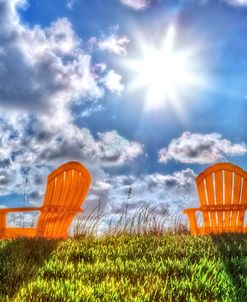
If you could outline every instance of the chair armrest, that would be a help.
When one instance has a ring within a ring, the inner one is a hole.
[[[188,216],[190,228],[191,235],[195,235],[199,234],[198,225],[197,227],[196,211],[200,211],[202,209],[200,208],[188,208],[184,210],[183,209],[183,213],[187,214]]]
[[[40,211],[41,209],[41,207],[29,207],[31,208],[25,207],[21,207],[19,208],[4,208],[0,209],[0,213],[18,212],[25,212],[36,211]]]
[[[183,213],[187,214],[187,213],[199,211],[203,210],[199,207],[200,208],[188,208],[183,210]]]
[[[42,209],[39,207],[34,207],[26,208],[28,207],[24,207],[22,208],[6,208],[0,209],[0,238],[5,238],[6,230],[6,219],[7,213],[14,212],[26,212],[35,211],[39,211]]]

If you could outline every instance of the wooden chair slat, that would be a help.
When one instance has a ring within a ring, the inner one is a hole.
[[[207,198],[205,188],[205,184],[203,180],[202,182],[198,184],[197,188],[198,192],[198,195],[202,205],[207,205]],[[210,222],[210,217],[208,212],[203,212],[203,218],[205,227],[209,228],[211,227]]]
[[[210,174],[205,178],[207,194],[208,202],[208,206],[215,205],[215,198],[214,189],[213,176],[214,175]],[[217,232],[217,215],[215,211],[208,211],[208,215],[210,216],[211,226],[211,231],[215,233]]]
[[[247,180],[243,178],[242,185],[242,190],[240,198],[240,204],[243,205],[247,205]],[[243,226],[244,221],[245,211],[244,213],[243,211],[239,213],[238,221],[238,225],[241,226]]]
[[[216,205],[219,206],[223,204],[223,171],[221,170],[217,170],[219,171],[214,172],[215,185]],[[219,232],[223,232],[224,227],[223,222],[223,212],[221,211],[219,212],[218,213],[218,228]]]
[[[78,203],[78,202],[75,198],[78,191],[82,191],[80,190],[84,187],[79,187],[80,181],[80,173],[76,171],[74,171],[73,180],[73,184],[74,184],[72,188],[71,187],[71,192],[69,198],[69,203],[70,203],[72,208],[80,207],[80,203]]]
[[[230,205],[232,201],[232,171],[226,170],[224,170],[224,204],[226,205]],[[225,227],[224,229],[227,233],[230,229],[231,217],[231,211],[226,211],[225,214]]]
[[[242,176],[241,176],[236,173],[234,173],[234,179],[233,196],[233,205],[235,205],[239,206],[240,204],[240,196],[241,190]],[[238,227],[238,223],[239,211],[233,211],[232,214],[232,228],[235,232],[236,231]]]

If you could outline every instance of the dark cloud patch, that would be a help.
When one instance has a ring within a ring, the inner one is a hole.
[[[40,185],[45,183],[44,177],[43,177],[40,175],[35,175],[34,182],[36,185]]]
[[[168,178],[165,182],[165,186],[169,188],[174,188],[177,184],[178,182],[173,178],[169,179]]]
[[[11,165],[11,161],[10,158],[6,158],[8,159],[4,159],[0,160],[0,168],[7,168]]]
[[[1,171],[0,172],[0,186],[4,186],[8,185],[11,181],[11,179],[9,175],[3,170]]]
[[[43,195],[41,194],[37,191],[32,191],[34,192],[29,193],[27,199],[29,200],[26,200],[30,203],[40,202],[42,199]]]

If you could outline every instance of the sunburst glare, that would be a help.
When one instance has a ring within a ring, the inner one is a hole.
[[[199,63],[195,59],[195,50],[191,48],[187,49],[176,49],[175,46],[176,30],[174,26],[170,26],[166,34],[164,41],[160,47],[154,46],[142,41],[140,46],[141,50],[141,57],[135,60],[131,59],[127,60],[126,64],[129,69],[137,74],[137,76],[131,84],[131,89],[139,89],[143,87],[147,89],[146,99],[144,108],[147,110],[157,110],[165,106],[169,103],[178,112],[182,113],[183,109],[182,102],[182,97],[194,87],[198,87],[203,84],[202,78],[198,72]]]

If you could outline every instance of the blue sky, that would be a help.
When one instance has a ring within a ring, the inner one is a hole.
[[[101,197],[103,207],[109,214],[124,206],[129,187],[133,188],[130,204],[135,208],[147,202],[162,206],[168,204],[180,211],[185,207],[198,205],[194,181],[196,175],[210,164],[221,161],[229,161],[247,169],[247,140],[246,123],[247,101],[247,1],[243,0],[152,0],[52,0],[0,0],[0,202],[2,206],[23,206],[23,193],[25,189],[25,176],[28,170],[27,197],[25,205],[42,204],[46,178],[50,171],[66,161],[79,160],[87,166],[93,177],[93,183],[84,207],[89,209],[94,207]]]

